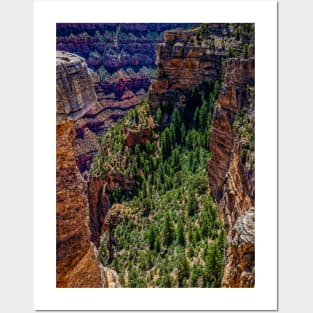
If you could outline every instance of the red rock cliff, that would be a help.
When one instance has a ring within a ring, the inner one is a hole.
[[[195,31],[186,31],[178,29],[164,32],[165,42],[158,45],[156,50],[157,56],[156,55],[157,72],[156,79],[152,84],[149,91],[149,104],[153,112],[160,106],[170,109],[175,106],[183,110],[186,105],[191,92],[194,88],[198,87],[204,83],[214,83],[216,79],[220,79],[221,59],[223,55],[224,48],[214,48],[209,44],[204,42],[198,43],[194,41]]]
[[[225,273],[222,283],[222,287],[254,287],[254,58],[245,59],[234,58],[226,61],[223,68],[224,78],[219,98],[215,108],[211,132],[210,147],[212,155],[208,165],[210,191],[218,204],[219,212],[228,234],[229,247],[227,252]]]
[[[57,111],[56,118],[57,122],[56,131],[57,146],[56,165],[56,198],[57,202],[56,213],[57,232],[56,237],[57,252],[56,257],[56,287],[111,287],[110,270],[103,268],[99,262],[96,248],[90,241],[90,233],[87,224],[87,206],[86,183],[82,178],[76,165],[73,144],[76,134],[73,122],[91,108],[96,103],[96,96],[93,87],[93,83],[86,64],[82,58],[69,53],[57,52],[56,70],[57,74]]]

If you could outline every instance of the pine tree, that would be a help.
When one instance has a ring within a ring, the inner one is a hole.
[[[214,86],[214,90],[213,92],[215,100],[218,98],[220,91],[220,84],[218,80],[216,80]]]
[[[167,212],[165,216],[164,228],[163,232],[164,240],[164,244],[165,246],[169,246],[172,242],[174,238],[174,234],[173,227],[171,219],[169,212]]]
[[[199,107],[196,107],[194,114],[193,120],[194,128],[197,129],[198,129],[199,125]]]
[[[136,144],[135,148],[135,152],[136,156],[140,156],[140,145],[138,144]]]
[[[180,244],[182,246],[186,245],[185,244],[184,231],[184,227],[183,222],[181,218],[178,219],[177,230],[177,235],[176,233],[177,243]]]
[[[181,124],[182,122],[180,114],[178,109],[175,106],[173,113],[172,118],[174,130],[176,139],[179,144],[181,141]]]
[[[160,123],[162,120],[162,111],[160,107],[161,106],[159,106],[156,113],[156,119],[157,123]]]
[[[208,105],[206,101],[203,96],[202,100],[202,104],[201,107],[199,111],[199,128],[204,131],[207,125],[208,113]]]
[[[156,234],[157,236],[156,226],[153,224],[151,224],[148,235],[148,239],[149,245],[150,250],[153,250],[155,248]]]
[[[159,253],[161,249],[161,242],[159,236],[157,236],[155,242],[154,247],[156,252]]]
[[[195,214],[197,210],[197,203],[194,193],[191,193],[187,203],[187,208],[188,214],[190,217],[195,215]]]
[[[197,287],[197,286],[199,275],[200,274],[198,269],[195,265],[192,269],[191,276],[191,286],[193,287]]]
[[[184,145],[185,143],[186,132],[186,128],[184,123],[182,123],[181,128],[181,144]]]
[[[164,159],[166,158],[170,155],[171,151],[171,143],[172,139],[171,132],[169,128],[166,128],[162,133],[160,139],[160,143],[161,147],[162,155]]]

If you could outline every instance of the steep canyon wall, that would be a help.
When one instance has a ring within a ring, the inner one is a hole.
[[[90,241],[90,233],[88,227],[88,216],[87,212],[88,204],[86,190],[87,185],[76,166],[74,148],[73,144],[76,136],[74,122],[93,106],[96,102],[96,96],[93,87],[93,82],[88,70],[87,65],[83,59],[75,55],[57,51],[56,66],[57,83],[56,116],[56,143],[56,192],[56,223],[57,227],[56,236],[56,287],[111,287],[119,285],[116,275],[112,278],[112,271],[103,267],[99,261],[96,247]]]

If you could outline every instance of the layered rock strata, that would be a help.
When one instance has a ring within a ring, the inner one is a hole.
[[[219,98],[214,111],[213,122],[211,131],[210,148],[212,155],[208,166],[210,191],[218,204],[219,212],[228,234],[229,247],[227,252],[225,272],[222,283],[222,287],[254,287],[254,169],[247,164],[246,154],[253,155],[255,150],[246,152],[247,142],[247,136],[241,137],[248,132],[250,127],[254,137],[254,103],[249,101],[250,95],[247,86],[254,86],[254,58],[244,59],[234,58],[226,61],[223,68],[224,78]],[[240,130],[236,128],[236,120],[240,116],[245,119],[248,123],[241,126]]]
[[[56,56],[56,60],[57,100],[56,102],[57,112],[56,116],[58,124],[72,120],[75,121],[84,115],[96,102],[96,95],[93,88],[93,81],[88,69],[87,65],[83,59],[75,55],[61,51],[57,51]]]
[[[224,221],[226,228],[229,229],[234,225],[238,217],[254,205],[254,171],[246,173],[242,153],[243,143],[240,142],[239,135],[234,126],[235,119],[243,108],[249,109],[249,98],[247,92],[247,86],[254,86],[254,58],[246,59],[234,58],[226,61],[223,69],[224,73],[224,77],[219,98],[215,107],[211,132],[210,143],[210,150],[212,154],[208,167],[209,173],[209,177],[210,191],[219,204],[220,209],[220,213]],[[246,115],[250,114],[254,123],[254,105]]]
[[[190,97],[194,92],[203,93],[207,87],[212,86],[216,80],[222,79],[222,61],[234,55],[243,55],[243,44],[249,44],[253,38],[243,38],[243,33],[236,39],[235,32],[239,31],[239,24],[217,24],[211,23],[187,30],[181,29],[168,30],[164,32],[164,42],[157,45],[156,52],[156,58],[157,72],[156,77],[150,88],[148,97],[151,110],[155,111],[160,105],[164,112],[172,113],[173,107],[178,107],[183,113],[186,106],[191,105]]]
[[[75,152],[77,163],[81,172],[87,177],[92,159],[95,153],[95,139],[106,132],[111,126],[124,116],[127,111],[136,106],[147,93],[152,79],[155,75],[155,45],[163,40],[163,31],[178,27],[188,28],[198,24],[149,23],[147,24],[135,23],[118,24],[114,23],[58,23],[56,28],[57,34],[57,39],[56,43],[57,49],[77,54],[83,57],[91,70],[98,102],[85,116],[76,121],[77,139],[75,143]]]
[[[90,241],[90,233],[87,225],[88,219],[87,209],[88,205],[86,191],[86,183],[82,178],[76,165],[73,143],[76,136],[74,121],[91,108],[96,102],[96,96],[93,87],[93,83],[86,64],[82,58],[72,54],[57,51],[57,58],[56,65],[57,75],[56,140],[57,144],[56,149],[56,226],[56,287],[107,287],[109,283],[107,277],[112,275],[99,262],[96,248]]]
[[[165,42],[158,45],[157,50],[156,64],[158,65],[156,79],[152,84],[149,91],[149,104],[153,112],[160,106],[165,110],[171,112],[173,107],[178,107],[183,111],[187,104],[192,90],[199,87],[205,83],[213,83],[220,78],[221,70],[221,60],[223,55],[222,51],[212,48],[207,44],[198,44],[190,40],[194,35],[193,31],[176,30],[164,32]]]

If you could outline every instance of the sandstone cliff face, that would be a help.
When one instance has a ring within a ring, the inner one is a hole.
[[[87,66],[83,59],[75,55],[62,52],[57,52],[57,61],[56,65],[57,73],[57,110],[56,118],[57,122],[56,131],[57,145],[56,149],[57,153],[56,158],[56,200],[57,204],[56,211],[56,221],[57,225],[56,240],[57,251],[56,260],[57,273],[56,282],[57,287],[104,287],[108,286],[107,276],[108,276],[106,269],[102,267],[98,259],[96,247],[90,242],[90,235],[87,223],[87,211],[88,205],[86,191],[86,183],[82,178],[76,165],[73,144],[76,134],[73,121],[78,118],[96,103],[96,97],[93,88],[93,82],[89,74]]]
[[[205,83],[213,83],[220,78],[221,70],[221,59],[223,55],[222,50],[216,49],[205,43],[198,44],[190,40],[194,35],[193,31],[174,30],[165,32],[165,42],[158,45],[156,63],[158,67],[156,79],[152,84],[149,91],[149,104],[153,112],[160,106],[171,112],[173,107],[178,107],[183,111],[187,104],[190,94],[192,90],[199,87]]]
[[[103,225],[105,217],[111,206],[110,196],[106,191],[106,186],[105,181],[101,178],[94,178],[93,176],[88,184],[88,190],[89,210],[90,222],[91,240],[98,248],[100,245],[100,238],[101,234],[104,230]]]
[[[211,132],[210,147],[212,155],[208,165],[210,191],[218,204],[219,212],[228,234],[229,249],[227,253],[225,274],[223,279],[222,286],[227,287],[254,287],[254,208],[254,164],[248,162],[254,159],[254,102],[250,101],[251,96],[250,91],[254,86],[254,58],[245,59],[235,58],[226,61],[223,68],[224,78],[218,102],[215,108]],[[248,227],[249,239],[246,235],[244,240],[241,240],[242,232]],[[240,119],[246,122],[240,124]],[[248,145],[253,144],[253,149]]]
[[[88,183],[88,195],[90,223],[91,236],[91,240],[97,248],[100,246],[101,233],[105,230],[105,221],[111,208],[111,194],[115,189],[118,185],[120,189],[124,191],[130,191],[133,187],[133,180],[131,179],[117,174],[113,175],[106,174],[104,178],[98,177],[90,177],[90,181]]]

